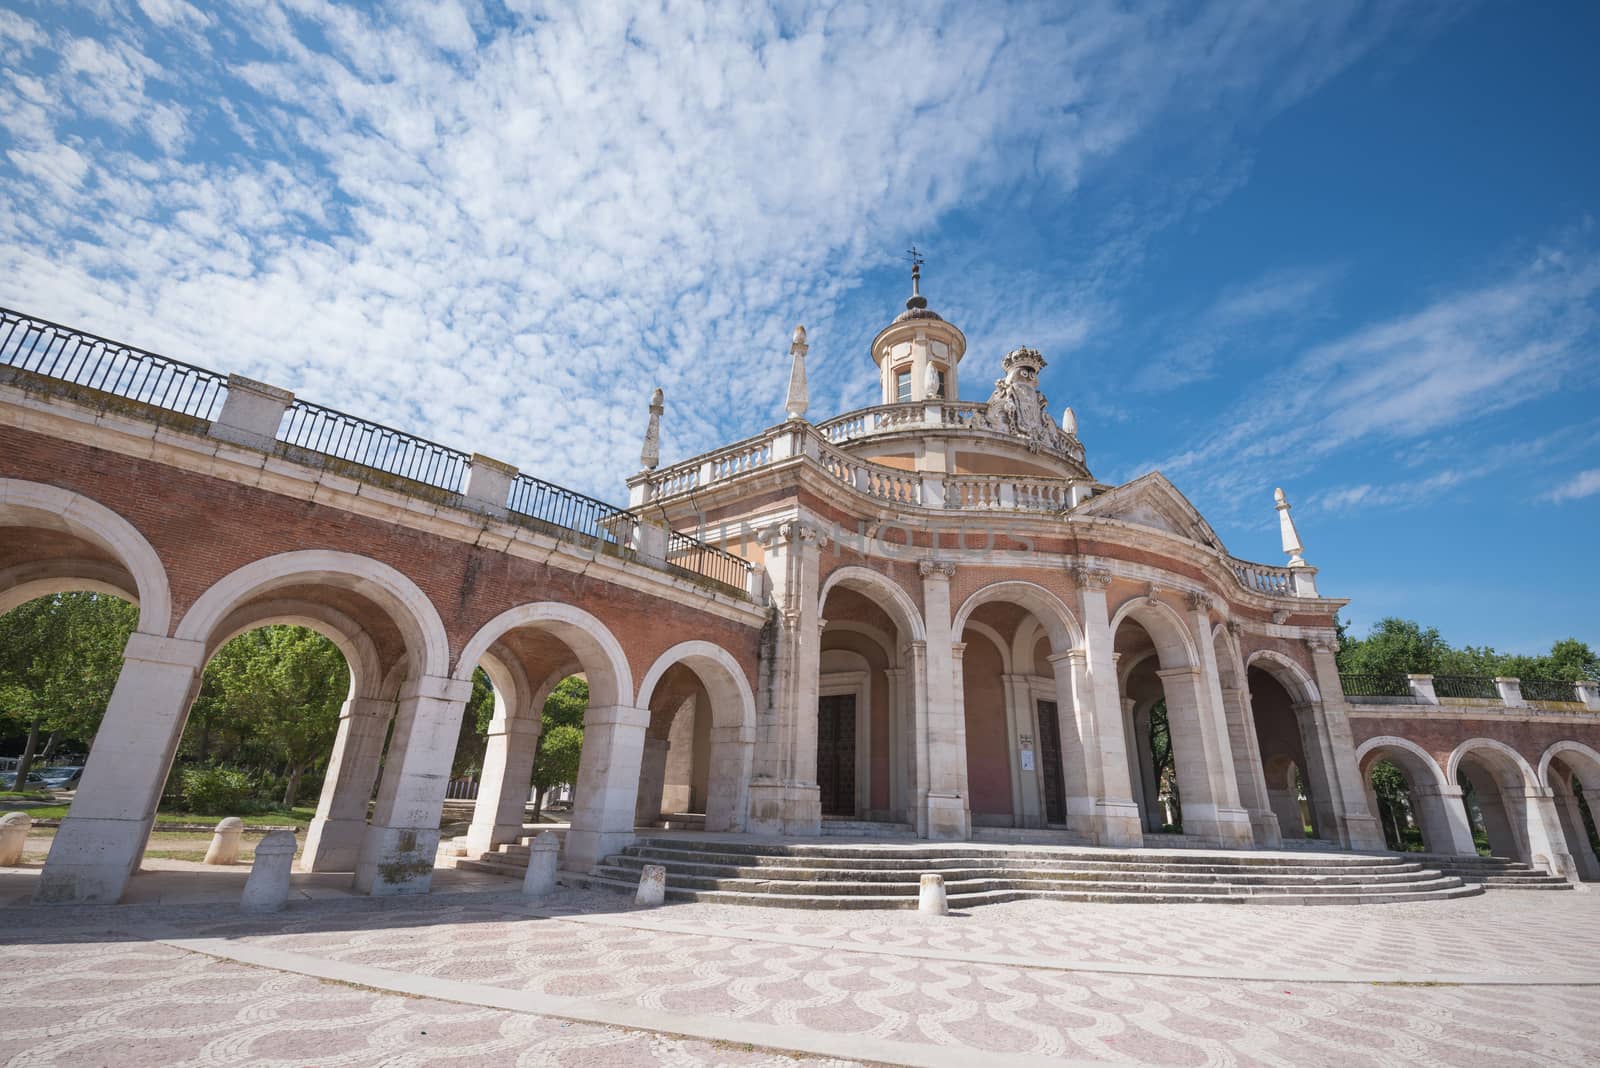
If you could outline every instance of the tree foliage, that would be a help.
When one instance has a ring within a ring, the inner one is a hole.
[[[532,785],[535,789],[535,820],[542,807],[544,794],[551,788],[576,781],[583,742],[583,719],[588,705],[589,691],[586,680],[579,676],[571,676],[561,681],[546,700],[542,713],[542,727],[536,750],[532,773]]]
[[[1339,631],[1340,648],[1336,658],[1341,673],[1503,676],[1566,681],[1600,678],[1600,657],[1586,643],[1571,637],[1554,642],[1549,653],[1533,656],[1501,653],[1490,647],[1452,647],[1435,627],[1424,628],[1415,621],[1391,617],[1379,621],[1364,638],[1351,638],[1341,623]]]

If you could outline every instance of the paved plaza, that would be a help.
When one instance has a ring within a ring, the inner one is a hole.
[[[1174,1065],[1575,1064],[1600,1062],[1600,967],[1591,956],[1600,900],[1594,893],[1495,893],[1467,900],[1398,905],[1305,907],[1082,905],[1037,901],[988,906],[939,919],[906,912],[818,912],[688,904],[641,911],[622,893],[568,888],[532,904],[500,877],[445,871],[429,897],[378,899],[351,896],[331,885],[295,896],[285,913],[249,917],[224,900],[238,874],[168,860],[133,883],[153,904],[38,909],[13,902],[30,872],[10,870],[11,905],[0,912],[0,1065],[787,1064],[802,1061],[936,1065],[1102,1062]]]

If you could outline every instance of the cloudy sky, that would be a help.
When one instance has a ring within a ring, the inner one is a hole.
[[[1325,592],[1350,598],[1356,627],[1395,613],[1438,625],[1450,640],[1532,651],[1571,633],[1600,646],[1600,142],[1599,8],[1590,3],[1487,6],[1239,0],[1221,4],[638,5],[431,0],[366,8],[317,1],[10,3],[0,22],[0,303],[273,384],[616,501],[635,462],[650,388],[665,388],[668,461],[754,432],[780,419],[790,329],[809,327],[814,418],[875,402],[867,341],[905,299],[907,245],[923,247],[930,303],[969,334],[963,394],[982,400],[1008,347],[1041,347],[1052,406],[1074,405],[1095,475],[1118,482],[1158,467],[1198,504],[1237,555],[1279,561],[1271,488],[1285,486]]]

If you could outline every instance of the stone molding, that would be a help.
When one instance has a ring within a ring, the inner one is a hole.
[[[956,570],[956,565],[952,563],[937,561],[930,559],[924,559],[919,562],[919,573],[925,578],[938,576],[948,580],[954,577]]]

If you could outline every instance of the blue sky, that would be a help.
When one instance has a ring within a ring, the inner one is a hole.
[[[1002,352],[1024,343],[1044,350],[1052,407],[1073,404],[1096,476],[1118,482],[1159,467],[1198,505],[1236,555],[1279,561],[1271,488],[1285,486],[1324,592],[1349,597],[1356,630],[1389,613],[1437,624],[1449,640],[1533,652],[1568,634],[1600,646],[1600,405],[1600,74],[1588,53],[1600,32],[1596,5],[1282,3],[999,5],[776,7],[432,2],[367,9],[312,0],[74,4],[11,2],[0,20],[0,301],[219,369],[240,372],[617,501],[635,460],[650,388],[666,388],[665,458],[683,457],[779,421],[792,324],[809,327],[814,418],[876,399],[866,342],[905,298],[905,246],[926,249],[926,294],[970,336],[963,394],[983,400]]]

